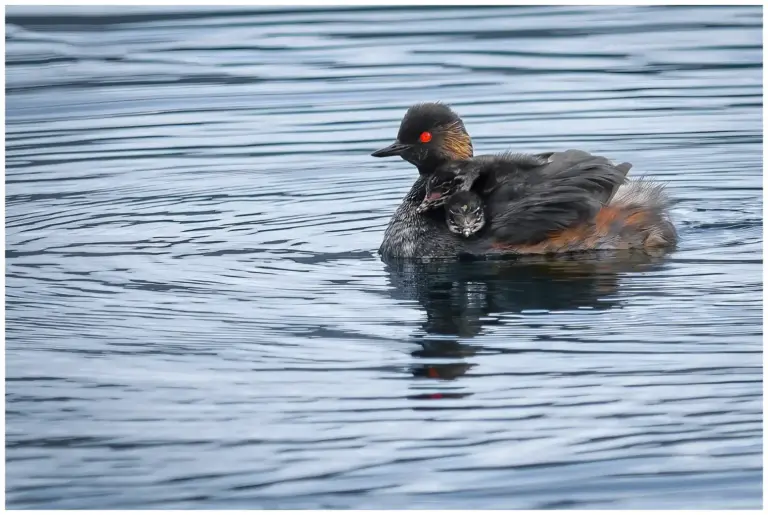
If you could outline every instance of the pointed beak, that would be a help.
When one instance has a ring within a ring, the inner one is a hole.
[[[440,206],[443,205],[443,198],[442,194],[435,192],[425,198],[422,202],[417,208],[417,213],[422,213]]]
[[[395,142],[388,146],[384,148],[380,149],[370,154],[374,157],[386,157],[400,155],[409,147],[409,145],[403,144],[396,140]]]

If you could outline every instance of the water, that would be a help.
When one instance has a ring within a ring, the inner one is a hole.
[[[6,482],[9,508],[759,508],[762,488],[762,82],[761,9],[757,7],[577,7],[304,9],[101,7],[10,7],[6,23]],[[391,141],[407,105],[428,99],[450,102],[464,118],[479,152],[583,149],[634,163],[633,173],[668,182],[682,244],[669,256],[628,259],[589,259],[543,263],[384,264],[376,254],[386,223],[416,175],[403,161],[375,159],[368,154]]]

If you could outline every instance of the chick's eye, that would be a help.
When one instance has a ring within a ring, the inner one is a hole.
[[[423,131],[419,137],[419,141],[422,143],[427,143],[431,141],[432,140],[432,136],[430,132],[426,131],[424,133]]]

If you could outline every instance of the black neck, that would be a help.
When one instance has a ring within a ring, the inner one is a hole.
[[[426,161],[417,165],[418,173],[423,176],[430,175],[435,172],[435,170],[443,164],[450,161],[443,159],[434,159],[434,158]]]

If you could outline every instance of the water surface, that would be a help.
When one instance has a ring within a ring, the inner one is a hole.
[[[93,7],[9,7],[6,23],[6,497],[9,508],[759,508],[762,488],[762,11],[757,7],[283,8]],[[682,243],[671,255],[529,263],[385,264],[375,255],[388,219],[416,177],[407,162],[370,158],[370,152],[390,142],[408,104],[430,100],[448,101],[464,118],[478,152],[584,149],[634,164],[633,173],[667,182]]]

